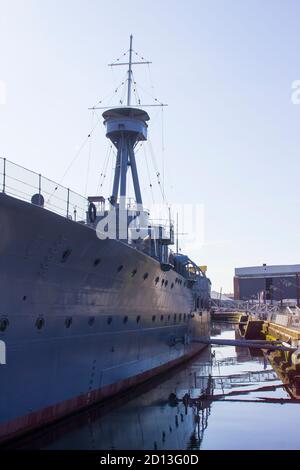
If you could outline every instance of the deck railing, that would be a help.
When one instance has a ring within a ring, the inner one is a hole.
[[[4,158],[0,158],[0,189],[4,193],[25,201],[32,202],[33,195],[38,195],[43,197],[44,204],[40,204],[46,209],[75,221],[86,221],[86,212],[88,208],[88,200],[79,194],[37,173],[27,169]]]
[[[87,222],[87,213],[90,202],[88,199],[64,186],[47,178],[36,172],[32,171],[5,158],[0,157],[0,191],[6,194],[27,202],[35,204],[69,219],[79,222]],[[157,225],[162,227],[164,231],[164,235],[170,238],[173,236],[173,224],[168,221],[154,221],[149,219],[149,224],[153,226]],[[110,210],[111,206],[108,199],[104,199],[104,203],[96,204],[97,211]],[[136,204],[129,200],[127,206],[127,210],[138,210]],[[144,208],[144,212],[150,212]],[[91,227],[96,227],[91,223]]]

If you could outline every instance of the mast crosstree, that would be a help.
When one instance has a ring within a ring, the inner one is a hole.
[[[140,61],[134,62],[132,61],[133,49],[133,35],[131,35],[130,38],[129,57],[129,61],[120,63],[121,62],[115,62],[108,65],[112,67],[117,66],[128,66],[127,79],[127,106],[131,106],[131,95],[132,87],[133,75],[132,66],[135,65],[148,65],[152,63],[148,61]]]

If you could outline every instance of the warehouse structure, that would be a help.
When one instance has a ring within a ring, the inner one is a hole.
[[[234,296],[235,300],[244,300],[249,301],[254,300],[265,303],[271,303],[274,301],[295,300],[298,306],[300,301],[300,265],[284,265],[268,266],[264,263],[263,266],[238,268],[235,269],[234,286]]]

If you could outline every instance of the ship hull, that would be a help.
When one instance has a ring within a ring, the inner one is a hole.
[[[0,399],[0,442],[12,438],[114,395],[174,366],[200,351],[201,345],[189,344],[188,337],[209,335],[209,312],[196,310],[193,293],[182,276],[172,270],[164,273],[156,260],[116,240],[99,240],[92,229],[41,208],[2,194],[0,198],[0,225],[2,233],[0,241],[0,320],[4,329],[0,333],[0,340],[6,344],[6,365],[0,365],[1,394]]]

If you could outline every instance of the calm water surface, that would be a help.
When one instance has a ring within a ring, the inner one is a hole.
[[[285,353],[273,353],[267,358],[259,351],[254,358],[248,349],[224,346],[208,348],[188,365],[144,386],[138,388],[114,402],[96,407],[91,410],[64,421],[58,425],[53,426],[20,444],[19,448],[50,449],[96,449],[101,450],[124,449],[162,450],[209,449],[300,449],[299,423],[300,419],[300,390],[297,371]],[[234,339],[236,334],[234,325],[215,325],[213,331],[214,336]]]

